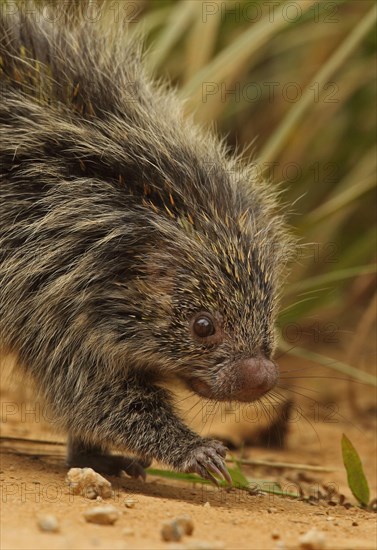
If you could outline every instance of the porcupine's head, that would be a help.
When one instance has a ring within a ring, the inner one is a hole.
[[[140,346],[145,349],[153,339],[153,349],[162,359],[162,370],[170,370],[180,377],[191,390],[203,397],[219,401],[253,401],[272,389],[278,378],[278,369],[272,358],[274,347],[274,329],[282,267],[285,262],[288,244],[281,218],[277,215],[265,184],[257,181],[253,170],[240,171],[236,182],[234,167],[226,171],[224,160],[210,173],[201,170],[201,160],[197,155],[193,177],[202,190],[185,197],[185,204],[177,205],[172,194],[163,206],[159,205],[160,216],[155,218],[156,227],[161,239],[147,255],[146,275],[142,280],[148,290],[141,292],[139,303],[144,305],[142,317],[150,322]]]

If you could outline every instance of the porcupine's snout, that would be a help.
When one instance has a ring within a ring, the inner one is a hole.
[[[278,366],[272,361],[264,357],[259,357],[243,359],[233,364],[232,366],[220,371],[212,380],[208,382],[198,378],[194,378],[190,380],[190,387],[198,394],[206,398],[222,401],[231,401],[252,402],[263,396],[275,386],[278,380]]]
[[[278,366],[272,361],[263,357],[256,357],[243,360],[236,365],[237,375],[237,382],[231,398],[235,400],[247,402],[254,401],[272,389],[276,385],[278,378]]]

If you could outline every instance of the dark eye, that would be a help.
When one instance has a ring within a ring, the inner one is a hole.
[[[195,335],[201,338],[205,338],[211,336],[215,333],[215,328],[213,320],[209,316],[205,315],[199,315],[194,321],[193,325],[192,325]]]

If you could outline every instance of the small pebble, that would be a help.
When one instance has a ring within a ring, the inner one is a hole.
[[[136,503],[136,501],[135,500],[130,498],[131,499],[127,499],[124,501],[124,505],[127,507],[125,508],[134,508]]]
[[[278,512],[277,508],[272,507],[268,507],[270,508],[267,508],[267,512],[270,513],[276,513]]]
[[[193,533],[194,529],[194,525],[193,521],[190,516],[186,515],[185,516],[181,516],[176,519],[177,522],[183,527],[185,534],[191,536]]]
[[[53,515],[47,515],[40,517],[38,520],[38,526],[41,531],[48,532],[58,532],[60,528],[59,529],[59,524],[57,518]]]
[[[71,468],[68,472],[66,478],[66,482],[73,494],[81,495],[91,500],[98,499],[98,497],[104,498],[108,498],[112,496],[111,483],[91,468]]]
[[[163,540],[169,542],[173,541],[176,542],[180,541],[184,535],[192,535],[194,529],[194,525],[192,519],[188,516],[183,516],[175,518],[174,520],[164,522],[161,529],[161,535]]]
[[[325,534],[314,528],[307,532],[299,538],[300,548],[304,550],[323,550],[326,546],[326,541]]]
[[[104,525],[112,525],[119,519],[120,515],[119,511],[115,507],[111,505],[105,506],[92,508],[84,512],[84,517],[86,521],[90,523],[94,523]]]
[[[177,542],[181,540],[184,534],[183,529],[177,523],[173,521],[171,522],[169,521],[162,524],[161,532],[161,536],[164,541],[169,542],[173,541]]]
[[[210,507],[211,507],[210,503],[207,501],[208,502],[204,503],[203,507],[209,508]]]

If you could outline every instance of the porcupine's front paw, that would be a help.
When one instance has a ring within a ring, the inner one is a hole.
[[[218,479],[216,479],[215,474],[220,480],[225,479],[229,484],[233,484],[231,478],[224,461],[226,455],[227,449],[221,442],[214,440],[206,440],[202,439],[199,443],[197,447],[189,451],[188,455],[183,465],[182,471],[189,473],[196,473],[205,479],[209,480],[218,486]]]

